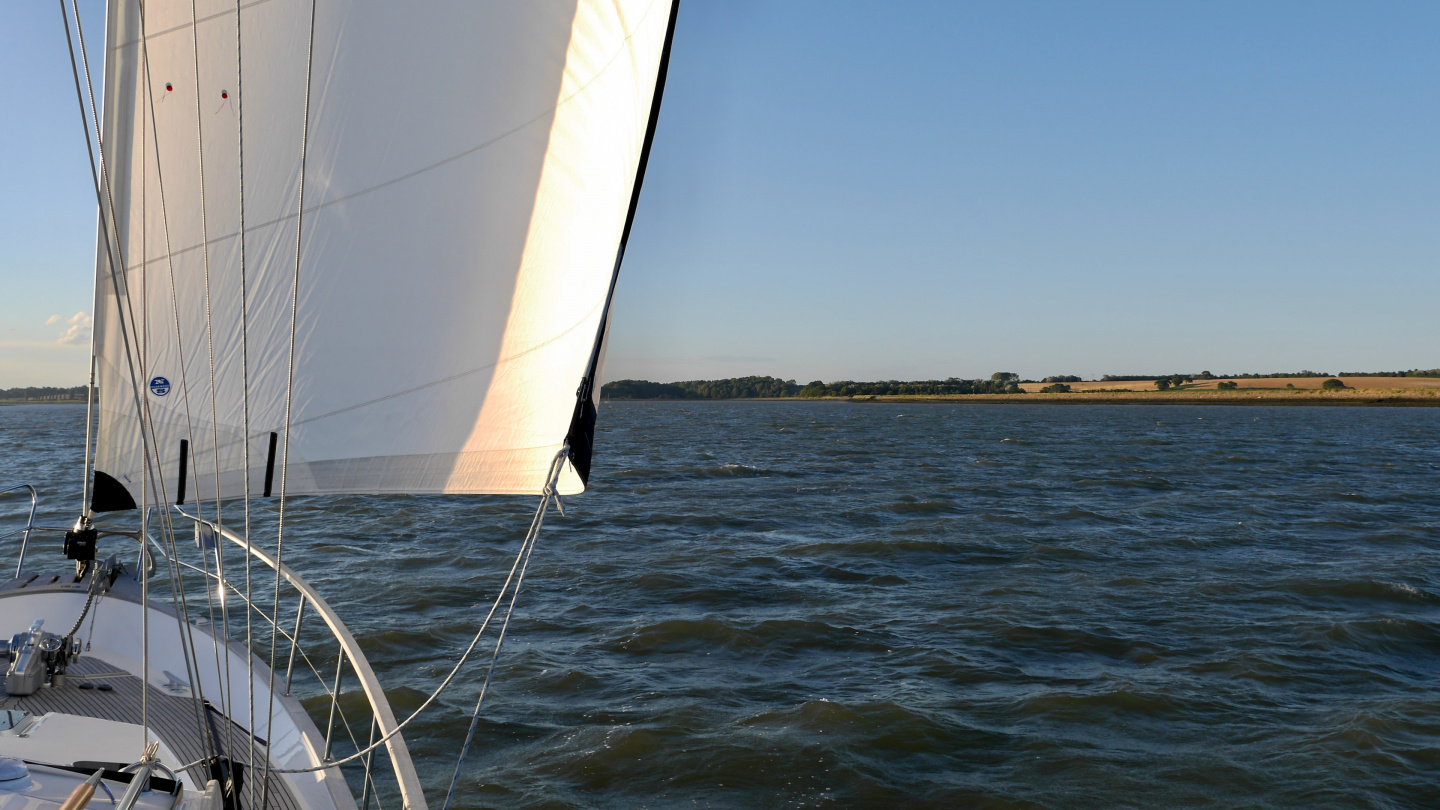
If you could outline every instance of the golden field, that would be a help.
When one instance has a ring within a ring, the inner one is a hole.
[[[860,396],[845,398],[854,401],[903,402],[1071,404],[1198,404],[1233,405],[1440,406],[1440,378],[1367,377],[1340,377],[1348,387],[1341,390],[1322,390],[1320,386],[1326,378],[1271,378],[1237,379],[1237,390],[1219,390],[1217,384],[1228,378],[1198,381],[1164,391],[1157,390],[1151,381],[1091,381],[1071,383],[1071,393],[1038,393],[1045,383],[1022,384],[1025,394],[982,394],[939,396]]]
[[[1326,377],[1300,378],[1217,378],[1210,380],[1200,380],[1163,393],[1172,394],[1194,391],[1218,391],[1218,382],[1233,381],[1238,384],[1237,392],[1249,390],[1289,392],[1288,385],[1293,385],[1293,389],[1318,391]],[[1425,390],[1440,391],[1440,378],[1340,376],[1347,387],[1360,391],[1375,392],[1387,391],[1406,392]],[[1068,384],[1074,393],[1102,391],[1127,391],[1159,393],[1151,381],[1085,381]],[[1047,383],[1025,383],[1020,386],[1029,393],[1039,392]]]

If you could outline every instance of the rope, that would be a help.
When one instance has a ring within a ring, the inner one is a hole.
[[[349,763],[377,749],[397,735],[430,706],[449,686],[478,644],[504,599],[523,564],[528,564],[528,552],[533,546],[543,521],[545,511],[552,500],[558,503],[558,498],[555,494],[555,485],[569,449],[568,446],[562,448],[552,463],[552,470],[549,481],[542,491],[541,499],[529,529],[509,572],[479,629],[450,672],[438,687],[403,721],[369,746],[347,757],[324,764],[305,768],[287,769],[272,769],[273,773],[286,774],[311,773]]]
[[[498,659],[523,582],[534,546],[539,534],[548,502],[555,494],[555,486],[567,452],[557,457],[552,466],[552,473],[547,483],[528,538],[528,546],[524,552],[524,559],[503,621],[497,639],[490,664],[480,690],[463,745],[460,752],[442,810],[449,810],[458,782],[461,769],[471,747],[484,699],[493,676]]]

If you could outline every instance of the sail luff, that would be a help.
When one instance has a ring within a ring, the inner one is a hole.
[[[570,462],[583,484],[588,485],[593,455],[594,432],[597,419],[601,369],[609,330],[609,321],[614,295],[640,196],[661,108],[680,0],[673,0],[669,12],[664,43],[660,57],[645,135],[623,229],[619,242],[598,330],[585,374],[577,391],[576,407],[565,441]]]
[[[139,421],[143,422],[145,411],[138,389],[135,354],[140,348],[131,344],[132,325],[128,328],[118,302],[129,293],[129,280],[125,274],[124,248],[120,212],[115,203],[117,185],[129,190],[128,163],[114,161],[116,134],[123,130],[114,122],[128,105],[110,102],[116,98],[112,88],[123,87],[123,77],[133,65],[125,65],[122,54],[109,47],[129,22],[122,0],[111,0],[107,5],[104,40],[106,47],[102,78],[105,122],[102,126],[94,95],[92,78],[77,4],[71,3],[75,14],[75,32],[80,44],[80,63],[84,68],[86,93],[82,93],[73,44],[70,55],[91,164],[100,221],[95,280],[96,302],[92,323],[92,368],[97,364],[106,330],[113,324],[115,333],[110,341],[111,347],[118,340],[125,363],[126,377],[106,387],[128,391]],[[88,508],[92,511],[135,508],[135,501],[129,490],[97,470]],[[143,486],[156,477],[148,474],[150,459],[142,449],[139,467]],[[108,290],[116,302],[115,312],[102,305],[102,290]],[[90,136],[90,126],[94,124],[94,141]],[[107,141],[112,146],[107,160]],[[67,44],[70,31],[67,22]]]
[[[81,523],[91,520],[92,512],[91,484],[93,476],[95,447],[94,436],[94,412],[96,405],[96,381],[97,343],[98,329],[95,321],[99,314],[100,294],[100,277],[98,272],[101,260],[101,247],[106,234],[100,229],[108,227],[102,209],[97,209],[96,242],[95,262],[97,270],[92,276],[91,330],[89,344],[89,370],[87,386],[85,429],[85,441],[83,449],[83,470],[81,512]],[[108,5],[102,41],[109,45],[111,23]],[[63,23],[69,40],[69,22],[65,13],[64,0],[59,0]],[[80,112],[83,123],[85,116],[83,99],[80,105]],[[88,150],[90,144],[88,125],[85,129]],[[75,76],[76,90],[79,97],[78,72]],[[69,51],[74,70],[73,45]],[[94,168],[93,153],[91,157],[92,175]],[[105,75],[110,75],[107,68]]]

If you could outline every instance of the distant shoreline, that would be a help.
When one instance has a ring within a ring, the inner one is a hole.
[[[1251,391],[1247,392],[1219,392],[1212,394],[1184,392],[1177,394],[1145,393],[985,395],[946,397],[890,397],[854,398],[855,401],[870,401],[881,403],[923,402],[953,404],[1014,404],[1077,405],[1095,404],[1106,405],[1200,405],[1223,406],[1303,406],[1336,407],[1376,406],[1381,407],[1440,407],[1440,396],[1417,395],[1411,392],[1391,393],[1330,392],[1298,395],[1288,391],[1271,394]]]
[[[1158,405],[1301,406],[1340,407],[1348,406],[1399,407],[1440,407],[1440,395],[1433,390],[1357,390],[1296,392],[1288,390],[1249,390],[1234,391],[1127,392],[1038,394],[978,394],[941,396],[929,395],[869,395],[846,397],[790,397],[710,399],[649,398],[641,399],[605,399],[604,402],[671,402],[695,404],[710,402],[835,402],[893,404],[907,403],[972,405],[997,404],[1073,405]]]
[[[75,400],[55,400],[35,399],[33,400],[0,400],[0,406],[37,405],[86,405],[85,399]]]
[[[646,380],[622,379],[603,384],[601,398],[614,401],[778,401],[790,399],[919,402],[1036,402],[1035,397],[1055,397],[1054,402],[1128,404],[1133,402],[1214,404],[1218,402],[1240,404],[1440,404],[1425,398],[1440,397],[1440,368],[1435,369],[1331,376],[1314,372],[1220,376],[1204,371],[1195,375],[1177,374],[1166,377],[1131,377],[1107,375],[1097,380],[1083,380],[1076,376],[1052,376],[1040,381],[1022,380],[1014,373],[997,372],[988,379],[947,378],[943,380],[815,381],[802,385],[795,380],[763,376],[658,383]]]

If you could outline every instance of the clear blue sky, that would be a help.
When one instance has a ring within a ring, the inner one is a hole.
[[[607,376],[672,380],[762,373],[797,379],[972,377],[1008,369],[1029,377],[1062,374],[1390,369],[1440,366],[1440,3],[1215,2],[1175,3],[788,3],[684,0],[655,151],[618,295]],[[80,383],[85,375],[85,348],[57,344],[72,315],[89,310],[95,214],[58,14],[53,3],[0,5],[0,317],[0,385]],[[98,4],[90,2],[93,36],[99,37]]]

